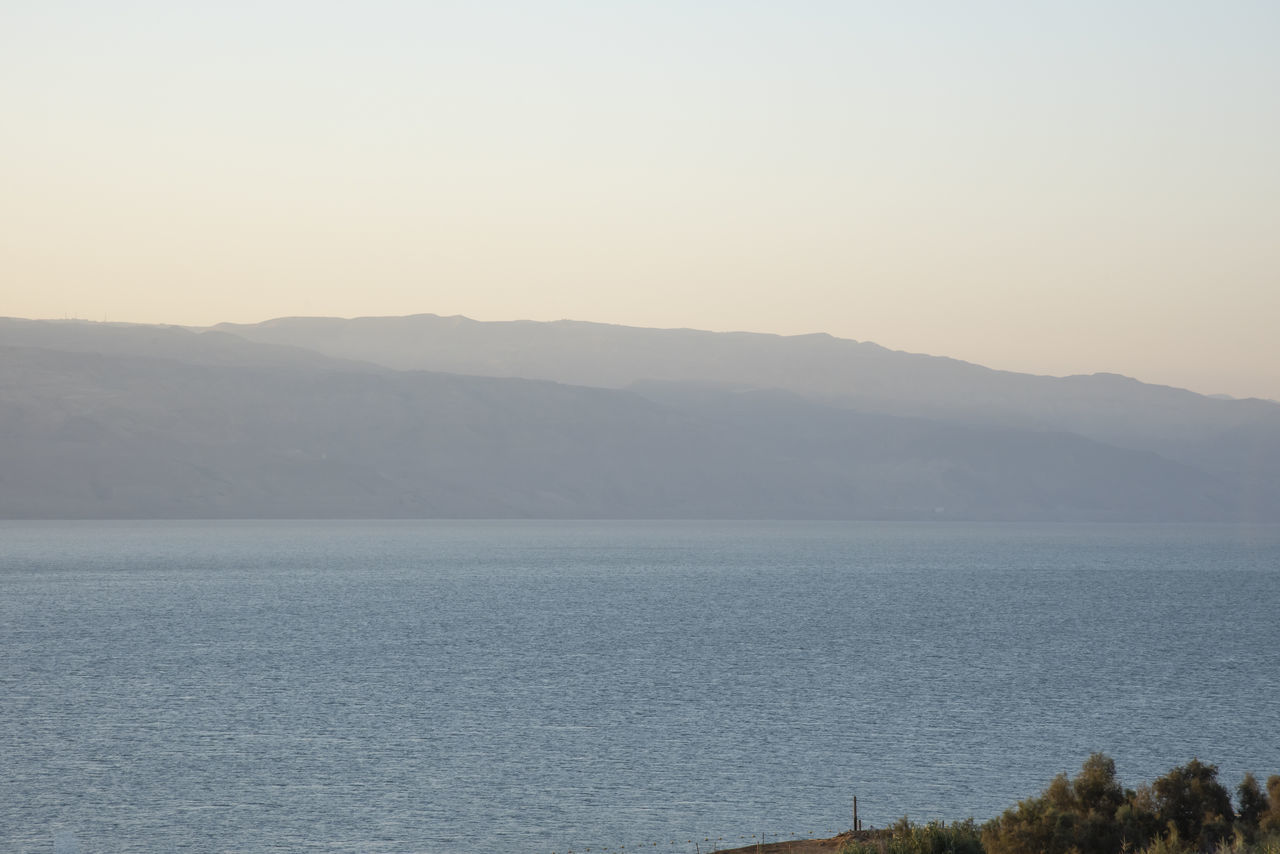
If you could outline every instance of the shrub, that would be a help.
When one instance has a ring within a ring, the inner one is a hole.
[[[1273,832],[1280,835],[1280,775],[1271,775],[1267,780],[1266,786],[1269,803],[1268,807],[1259,817],[1259,829],[1265,832]]]
[[[871,840],[853,840],[842,847],[841,854],[983,854],[980,832],[972,819],[949,824],[939,821],[932,821],[925,825],[914,825],[905,816],[890,828],[887,835]]]
[[[1238,819],[1247,827],[1255,830],[1259,825],[1261,819],[1268,811],[1269,806],[1267,794],[1261,790],[1257,781],[1251,773],[1246,773],[1242,781],[1237,788]]]
[[[1280,854],[1280,774],[1268,777],[1265,794],[1252,774],[1247,774],[1237,788],[1238,814],[1233,808],[1230,795],[1217,778],[1217,767],[1194,760],[1135,790],[1124,790],[1116,779],[1114,760],[1097,752],[1087,759],[1075,779],[1059,773],[1039,795],[1021,801],[979,829],[972,820],[949,825],[935,821],[923,826],[912,825],[905,817],[881,836],[849,842],[840,854]]]
[[[1073,782],[1064,775],[1058,775],[1040,796],[1024,800],[983,827],[982,840],[988,854],[1091,854],[1095,852],[1118,852],[1126,841],[1132,844],[1144,844],[1149,838],[1145,832],[1133,838],[1125,836],[1125,829],[1135,834],[1137,829],[1151,824],[1150,818],[1139,822],[1132,805],[1120,822],[1116,814],[1127,804],[1125,793],[1116,780],[1114,760],[1096,752],[1083,765],[1080,773]]]
[[[1194,758],[1187,765],[1175,768],[1153,783],[1161,820],[1176,827],[1180,838],[1197,845],[1202,850],[1211,850],[1224,838],[1228,836],[1235,816],[1227,790],[1217,780],[1217,766],[1202,763]]]

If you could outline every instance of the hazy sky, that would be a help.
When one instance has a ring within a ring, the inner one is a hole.
[[[1280,397],[1280,2],[805,2],[326,2],[108,3],[12,0],[0,4],[0,315],[200,324],[290,315],[463,314],[483,320],[575,318],[637,325],[834,334],[1016,370],[1061,374],[1108,370],[1203,391]]]

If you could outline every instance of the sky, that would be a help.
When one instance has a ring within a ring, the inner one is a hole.
[[[1280,398],[1280,2],[854,2],[666,2],[390,2],[79,2],[0,1],[0,315],[198,325],[296,315],[461,314],[481,320],[569,318],[629,325],[836,335],[1013,370],[1060,375],[1109,371],[1204,392]]]

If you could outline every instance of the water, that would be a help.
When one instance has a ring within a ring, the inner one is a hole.
[[[865,824],[885,825],[900,816],[987,819],[1101,749],[1116,757],[1122,780],[1134,786],[1196,756],[1217,763],[1231,788],[1245,771],[1280,773],[1280,527],[774,523],[310,522],[0,523],[0,844],[5,852],[518,852],[524,854],[644,847],[665,854],[846,829],[854,793]]]

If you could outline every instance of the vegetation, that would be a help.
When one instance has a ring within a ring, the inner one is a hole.
[[[950,824],[936,821],[923,825],[912,824],[905,816],[883,834],[871,839],[855,839],[844,846],[840,854],[985,854],[980,829],[972,819]]]
[[[1040,795],[1024,800],[980,827],[973,822],[912,824],[905,817],[882,835],[850,841],[840,854],[1280,854],[1280,774],[1268,777],[1265,789],[1248,773],[1235,790],[1235,799],[1218,778],[1218,767],[1194,759],[1146,785],[1126,790],[1115,777],[1115,761],[1101,753],[1090,756],[1074,779],[1058,775]]]

